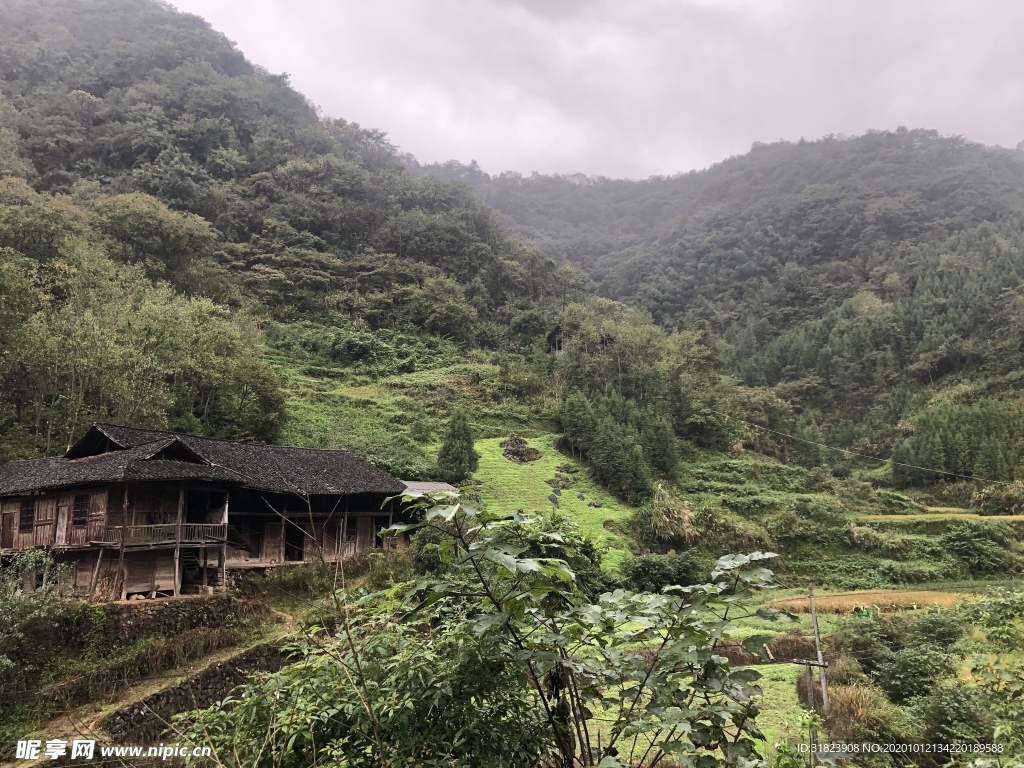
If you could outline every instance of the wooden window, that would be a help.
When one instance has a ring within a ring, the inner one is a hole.
[[[19,533],[30,533],[34,530],[35,503],[35,499],[22,499],[20,507]]]
[[[82,527],[86,525],[88,519],[90,504],[90,495],[86,494],[74,496],[74,501],[72,517],[72,525],[76,527]]]

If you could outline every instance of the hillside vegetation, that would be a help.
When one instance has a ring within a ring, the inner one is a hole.
[[[346,560],[347,575],[315,569],[242,582],[240,591],[266,595],[273,585],[297,587],[298,663],[248,684],[235,699],[178,719],[175,729],[216,743],[225,765],[447,765],[460,749],[469,764],[580,764],[665,766],[674,750],[704,764],[757,765],[769,752],[752,723],[764,708],[779,768],[802,764],[792,748],[813,723],[836,738],[908,744],[995,740],[1022,755],[1024,725],[1015,694],[1024,675],[1014,655],[1024,603],[1014,584],[1024,567],[1024,343],[1024,155],[918,129],[761,146],[702,172],[642,181],[484,174],[474,165],[422,166],[390,144],[384,133],[322,115],[282,77],[261,70],[204,21],[152,0],[0,0],[0,461],[59,453],[95,420],[249,440],[348,449],[404,479],[452,479],[472,506],[440,510],[423,500],[408,551]],[[21,572],[53,566],[41,553],[0,562],[10,630],[0,634],[0,672],[25,689],[91,670],[75,649],[32,643],[70,615],[58,568],[48,589],[26,596]],[[823,624],[838,708],[822,722],[800,710],[811,703],[794,669],[775,667],[755,686],[766,642],[784,658],[811,658],[806,619],[784,627],[761,589],[782,589],[791,603],[809,585],[840,592]],[[27,704],[0,722],[12,734],[31,718]],[[515,431],[528,451],[509,458],[501,444]],[[863,600],[876,606],[870,617],[844,615]]]
[[[475,167],[454,163],[413,168],[418,173],[463,180],[498,211],[508,229],[563,263],[579,266],[594,280],[598,293],[649,311],[656,323],[670,329],[704,322],[721,342],[726,370],[749,386],[766,386],[816,424],[824,442],[886,458],[917,430],[900,453],[906,463],[934,467],[948,474],[1010,479],[1020,458],[1014,417],[985,436],[964,433],[977,414],[1019,407],[1021,279],[1024,256],[1021,215],[1024,210],[1024,152],[985,147],[932,131],[900,129],[852,137],[763,145],[700,172],[636,182],[576,176],[488,176]],[[941,474],[900,473],[898,483],[921,484],[943,479]],[[963,443],[952,446],[950,433]]]

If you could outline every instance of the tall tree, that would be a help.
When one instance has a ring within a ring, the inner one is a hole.
[[[452,415],[449,421],[443,443],[438,453],[437,466],[443,477],[450,482],[459,482],[469,477],[478,467],[479,455],[474,449],[474,437],[472,428],[465,412],[459,411]]]

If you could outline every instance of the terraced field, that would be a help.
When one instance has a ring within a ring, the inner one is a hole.
[[[822,613],[849,614],[857,607],[877,608],[885,612],[904,610],[913,610],[935,606],[950,607],[974,596],[966,593],[926,590],[894,590],[860,590],[838,593],[815,595],[815,602],[817,610]],[[775,600],[768,603],[770,607],[796,614],[809,613],[809,601],[806,595]]]

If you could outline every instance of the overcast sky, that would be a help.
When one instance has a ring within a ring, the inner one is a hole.
[[[1015,0],[470,0],[171,0],[179,9],[199,14],[234,41],[251,60],[276,73],[287,72],[294,86],[330,115],[386,131],[392,141],[424,162],[476,159],[487,172],[583,173],[636,178],[697,169],[748,149],[753,141],[812,139],[831,133],[859,134],[870,128],[929,127],[981,142],[1013,147],[1024,138],[1024,2]]]

